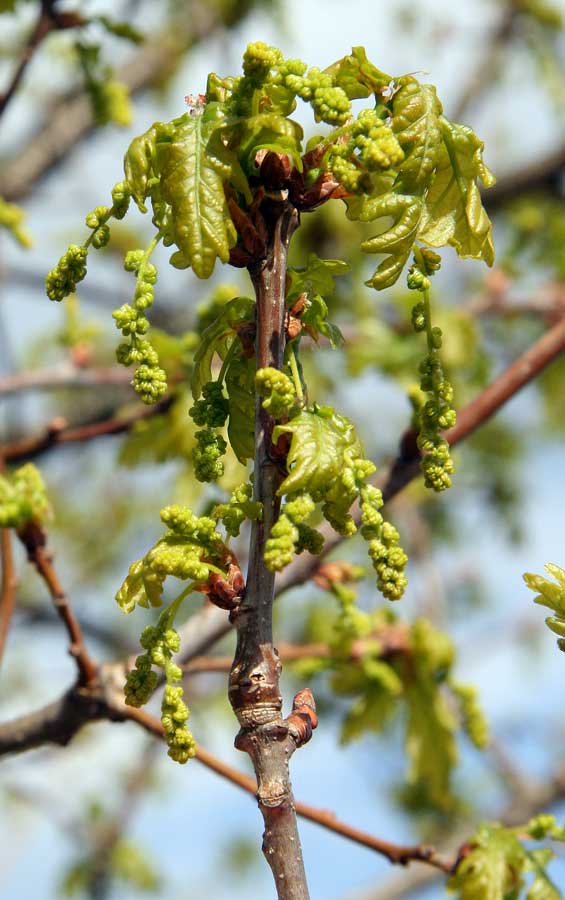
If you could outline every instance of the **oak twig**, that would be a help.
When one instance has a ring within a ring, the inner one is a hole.
[[[17,532],[28,553],[28,557],[47,586],[55,608],[66,629],[69,639],[69,653],[75,660],[78,671],[78,687],[87,688],[95,682],[98,674],[98,667],[86,650],[81,628],[76,618],[54,568],[51,554],[46,547],[46,535],[43,529],[36,523],[31,521]]]
[[[70,151],[95,130],[96,124],[90,100],[84,91],[73,91],[55,100],[37,131],[8,164],[4,165],[0,177],[0,195],[11,201],[17,200],[29,192],[35,183],[46,175],[66,157]],[[145,42],[137,52],[116,70],[116,79],[125,84],[132,95],[141,92],[162,81],[179,51],[187,51],[209,36],[220,23],[219,13],[210,3],[192,2],[187,25],[175,28],[174,35],[170,32],[159,35],[156,40]]]
[[[0,529],[1,557],[2,569],[0,591],[0,662],[1,662],[12,618],[15,602],[17,580],[14,567],[12,544],[12,538],[10,529],[4,528]]]
[[[241,726],[235,746],[248,753],[253,763],[258,784],[257,797],[265,825],[263,852],[273,872],[279,900],[308,900],[308,892],[289,774],[289,759],[296,748],[309,739],[316,720],[313,700],[309,691],[296,696],[293,714],[283,720],[279,680],[281,668],[277,652],[273,646],[272,615],[275,575],[267,569],[263,558],[266,540],[277,517],[280,506],[277,490],[281,482],[281,474],[274,458],[271,440],[273,421],[264,409],[261,398],[257,396],[255,426],[254,500],[262,503],[263,518],[252,523],[249,563],[245,597],[233,617],[237,632],[237,644],[229,681],[229,699]],[[249,267],[257,298],[256,347],[257,368],[272,367],[282,370],[284,358],[285,330],[286,257],[290,240],[298,224],[298,214],[281,190],[280,199],[266,198],[261,207],[268,237],[266,258],[257,260]],[[300,702],[302,713],[296,712]]]
[[[325,828],[386,857],[391,863],[405,866],[414,861],[423,862],[446,873],[451,873],[456,862],[456,858],[450,859],[443,857],[432,847],[421,845],[399,845],[381,839],[361,830],[354,828],[339,820],[332,812],[324,810],[296,801],[295,810],[297,815]],[[196,759],[208,768],[248,793],[257,796],[257,785],[254,779],[242,773],[220,760],[201,746],[197,744]],[[158,737],[163,736],[163,727],[159,721],[142,710],[132,709],[126,713],[126,717],[131,719]]]
[[[129,386],[131,382],[131,373],[122,366],[88,367],[79,367],[69,362],[51,368],[20,372],[0,378],[0,396],[5,397],[24,391],[51,390],[62,388],[69,389],[75,389],[106,386]]]
[[[54,0],[42,0],[39,16],[24,48],[7,89],[0,97],[0,117],[4,112],[15,95],[24,76],[26,70],[36,51],[45,38],[54,30],[60,30],[78,27],[84,24],[84,20],[76,13],[70,12],[58,14],[54,8]]]
[[[125,706],[119,698],[114,699],[110,688],[116,664],[107,666],[104,679],[106,687],[94,688],[88,696],[75,687],[58,700],[31,714],[0,725],[0,756],[27,751],[49,743],[65,747],[85,724],[105,719],[117,722],[133,721],[159,739],[163,739],[163,727],[160,721],[141,709]],[[421,845],[399,845],[382,839],[342,822],[333,813],[296,801],[295,808],[298,815],[386,857],[391,863],[405,866],[412,862],[421,862],[447,873],[452,871],[456,858],[446,858],[437,853],[434,848]],[[197,744],[196,759],[209,769],[253,796],[257,795],[257,785],[254,779],[223,762],[201,746]]]
[[[409,652],[409,629],[403,623],[394,623],[383,627],[369,637],[352,642],[348,659],[353,663],[360,661],[369,648],[373,648],[377,640],[379,647],[379,658],[385,660],[395,656]],[[328,644],[321,642],[305,644],[279,643],[277,645],[277,652],[282,662],[295,662],[309,657],[330,658],[334,652]],[[228,656],[194,656],[190,661],[182,666],[184,672],[190,675],[229,672],[232,664],[232,658]]]
[[[113,416],[104,420],[71,427],[62,416],[54,418],[42,433],[7,444],[0,448],[0,453],[7,462],[20,462],[34,458],[48,450],[60,445],[70,443],[82,443],[98,437],[115,435],[127,432],[138,422],[167,411],[173,399],[170,394],[151,406],[141,406],[130,413],[119,416]]]

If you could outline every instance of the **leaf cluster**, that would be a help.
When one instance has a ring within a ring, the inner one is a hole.
[[[458,760],[457,735],[463,731],[477,747],[483,748],[488,742],[488,729],[474,690],[471,686],[460,684],[453,678],[454,650],[450,639],[424,619],[417,619],[410,626],[400,622],[388,606],[366,613],[357,607],[353,590],[338,580],[329,587],[340,603],[340,613],[330,619],[325,608],[323,623],[315,617],[311,620],[309,638],[316,640],[326,638],[330,648],[330,656],[303,660],[296,665],[301,676],[329,674],[329,687],[338,696],[352,698],[343,720],[341,736],[344,743],[360,738],[367,733],[379,733],[401,714],[405,731],[405,748],[409,763],[406,778],[408,793],[418,796],[419,806],[446,811],[453,809],[455,801],[451,783],[453,772]]]
[[[546,871],[548,864],[555,855],[550,847],[528,849],[523,840],[542,840],[565,841],[565,830],[557,825],[552,815],[539,815],[521,828],[506,828],[496,823],[482,825],[469,842],[468,847],[454,874],[448,882],[448,890],[457,894],[458,900],[518,900],[523,897],[527,900],[560,900],[562,895]]]

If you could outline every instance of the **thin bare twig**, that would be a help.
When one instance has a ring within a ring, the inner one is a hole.
[[[0,396],[6,397],[24,391],[53,390],[62,388],[69,389],[76,389],[107,386],[128,386],[131,382],[131,372],[121,366],[90,367],[84,368],[78,367],[70,362],[51,368],[20,372],[0,378]]]
[[[96,124],[89,98],[82,92],[73,91],[52,103],[44,120],[37,132],[3,169],[0,178],[0,195],[9,200],[17,200],[29,192],[35,183],[49,172],[67,156],[71,150],[94,131]],[[162,34],[154,41],[148,41],[125,63],[116,70],[116,79],[125,84],[133,95],[146,90],[163,79],[179,52],[188,50],[210,35],[222,23],[219,14],[210,3],[192,2],[189,15],[173,31]]]
[[[409,649],[408,638],[408,628],[401,623],[395,623],[384,627],[366,639],[357,640],[352,643],[348,657],[352,663],[359,662],[369,647],[373,648],[376,640],[379,645],[379,657],[383,659],[389,659],[394,656],[407,653]],[[290,662],[302,660],[309,657],[330,658],[334,652],[328,644],[320,642],[305,644],[292,644],[283,642],[277,644],[277,652],[282,662]],[[225,673],[230,671],[232,660],[232,656],[195,656],[187,663],[182,666],[184,672],[191,675],[209,673]]]
[[[489,212],[494,212],[508,202],[528,193],[539,191],[553,191],[557,195],[565,170],[565,145],[562,144],[544,158],[529,165],[523,166],[515,171],[501,177],[493,187],[485,191],[482,197],[485,206]]]
[[[18,534],[27,551],[30,560],[47,586],[55,608],[66,629],[69,639],[69,653],[75,659],[78,671],[78,686],[83,687],[88,687],[95,682],[98,674],[98,667],[86,649],[81,628],[76,618],[56,573],[51,554],[46,547],[46,535],[43,529],[33,521],[22,528]]]
[[[481,58],[478,64],[473,70],[471,76],[467,81],[455,106],[452,117],[455,121],[461,121],[468,111],[469,107],[473,104],[486,88],[496,82],[503,52],[514,34],[514,26],[519,9],[518,5],[511,0],[507,0],[501,11],[499,20],[481,49]]]
[[[57,701],[27,716],[0,725],[0,756],[27,751],[49,743],[66,746],[85,724],[106,719],[134,722],[159,739],[163,739],[163,727],[160,721],[143,710],[125,706],[111,685],[113,672],[118,668],[113,664],[106,667],[105,686],[93,687],[88,694],[74,687]],[[342,822],[331,812],[297,802],[296,811],[298,815],[386,857],[392,863],[405,866],[412,862],[421,862],[447,873],[452,872],[457,857],[444,858],[432,847],[421,845],[400,845],[382,839]],[[255,797],[257,796],[257,783],[253,778],[224,763],[199,744],[195,756],[203,765]]]
[[[86,442],[98,437],[115,435],[127,432],[138,422],[167,411],[173,400],[172,396],[168,395],[152,406],[142,406],[129,413],[119,416],[113,416],[102,421],[76,426],[69,426],[65,419],[61,417],[55,417],[41,434],[35,435],[7,444],[0,448],[0,453],[7,462],[20,462],[34,458],[51,449],[62,444]]]
[[[448,859],[440,855],[433,847],[421,845],[401,845],[383,840],[359,829],[354,828],[339,820],[332,812],[324,810],[296,801],[295,806],[297,815],[315,823],[354,842],[385,856],[391,863],[405,866],[412,862],[422,862],[446,873],[451,873],[456,863],[456,857]],[[257,783],[254,779],[223,762],[200,745],[196,747],[196,759],[209,769],[253,796],[257,797]],[[160,721],[143,710],[130,707],[121,707],[124,719],[134,721],[150,733],[161,739],[163,738],[163,727]]]
[[[12,546],[12,538],[10,529],[2,528],[0,532],[2,570],[0,592],[0,662],[1,662],[12,618],[15,603],[17,580],[14,566]]]
[[[14,97],[21,83],[27,68],[40,44],[52,31],[78,27],[84,24],[84,20],[76,13],[57,13],[54,9],[55,0],[42,0],[39,16],[24,48],[7,89],[0,97],[0,116],[4,113],[10,102]]]
[[[565,796],[565,772],[559,767],[554,775],[544,783],[538,782],[533,783],[528,779],[526,792],[511,797],[509,804],[496,816],[496,820],[509,827],[515,827],[523,824],[542,810],[548,810],[554,805],[562,801]],[[402,874],[394,876],[377,889],[370,889],[355,895],[356,900],[400,900],[411,896],[417,890],[433,883],[438,877],[438,873],[428,868],[420,867]],[[451,834],[447,842],[448,850],[457,851],[457,847],[468,839],[468,833],[458,828],[455,834]]]

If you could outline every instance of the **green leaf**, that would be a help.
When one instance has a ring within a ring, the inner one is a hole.
[[[533,601],[554,611],[557,615],[546,618],[546,624],[550,630],[559,636],[558,644],[561,650],[565,652],[565,571],[558,566],[550,563],[545,566],[546,571],[556,579],[557,583],[552,582],[542,576],[526,572],[523,577],[526,584],[531,590],[539,592]]]
[[[392,119],[391,126],[406,156],[400,167],[400,181],[402,186],[398,193],[408,193],[421,185],[428,183],[431,175],[436,166],[442,145],[442,136],[439,118],[442,112],[442,106],[437,97],[435,86],[427,84],[421,84],[414,78],[407,76],[393,98]]]
[[[332,349],[340,346],[344,341],[343,335],[338,327],[327,320],[328,312],[328,308],[324,300],[318,293],[313,296],[307,298],[305,307],[300,317],[302,322],[313,336],[317,339],[318,334],[322,334],[329,339]]]
[[[557,579],[559,583],[555,583],[542,576],[529,573],[524,574],[523,578],[526,584],[531,590],[539,592],[538,596],[534,597],[534,602],[547,607],[559,613],[565,618],[565,571],[559,567],[553,564],[546,564],[545,569]]]
[[[136,890],[147,893],[157,893],[161,887],[161,878],[149,861],[147,849],[122,838],[120,838],[114,845],[111,851],[109,863],[111,874],[130,885]]]
[[[101,24],[107,32],[115,36],[129,41],[135,44],[141,44],[146,37],[128,22],[118,22],[113,20],[107,16],[103,15],[93,17],[88,21],[93,22],[97,22]]]
[[[333,77],[335,85],[341,87],[350,99],[366,98],[372,93],[378,94],[383,87],[390,83],[391,77],[374,66],[367,58],[364,47],[358,46],[352,48],[351,54],[344,57],[326,69],[325,72]]]
[[[26,249],[31,247],[33,243],[32,239],[24,224],[26,213],[17,205],[6,201],[0,196],[0,228],[5,228],[20,245]]]
[[[291,444],[287,459],[287,466],[289,474],[278,490],[279,495],[303,490],[315,495],[317,491],[322,491],[328,487],[345,466],[345,453],[351,458],[362,457],[362,449],[353,425],[347,418],[339,415],[329,407],[315,407],[312,409],[304,410],[287,423],[276,426],[273,433],[273,439],[275,443],[281,435],[287,433],[292,435]]]
[[[255,360],[241,356],[235,358],[230,364],[226,373],[225,383],[229,404],[228,438],[236,456],[242,463],[254,457],[255,445],[254,438],[255,416],[255,373],[256,369]]]
[[[458,900],[516,900],[519,890],[523,885],[522,871],[526,860],[525,851],[514,833],[510,830],[496,824],[481,826],[471,842],[472,850],[459,864],[455,873],[448,882],[449,891],[458,892]]]
[[[194,435],[195,427],[192,418],[185,413],[190,405],[190,399],[187,391],[181,390],[166,413],[141,420],[129,431],[121,445],[118,458],[119,464],[128,467],[133,467],[149,463],[161,463],[173,459],[186,461],[190,460],[195,441]]]
[[[407,780],[410,785],[415,786],[429,804],[440,809],[448,809],[452,802],[450,783],[451,773],[457,761],[457,751],[455,739],[458,723],[448,704],[444,689],[447,676],[453,663],[454,652],[452,643],[447,635],[436,629],[426,619],[417,619],[412,626],[410,635],[411,653],[411,665],[404,673],[405,690],[404,695],[407,706],[406,737],[406,749],[410,764]]]
[[[534,880],[530,886],[526,896],[526,900],[562,900],[562,894],[555,884],[549,877],[545,868],[554,856],[553,851],[549,848],[542,848],[542,849],[531,851],[526,854],[529,865],[528,866],[535,874]]]
[[[422,201],[415,196],[390,193],[375,200],[372,206],[365,205],[362,215],[356,215],[357,207],[355,200],[346,202],[348,206],[347,216],[351,219],[360,218],[363,222],[370,213],[375,218],[389,217],[393,218],[393,224],[387,229],[374,237],[364,241],[361,245],[362,252],[385,254],[385,258],[377,268],[371,279],[367,281],[367,285],[379,290],[392,286],[398,278],[406,263],[418,234],[422,213]]]
[[[394,695],[381,686],[373,684],[353,703],[343,720],[340,738],[342,745],[358,739],[368,732],[380,732],[394,714],[397,708],[397,701]]]
[[[156,151],[156,140],[157,132],[162,133],[166,126],[157,121],[146,131],[132,140],[124,158],[124,170],[126,179],[136,203],[141,212],[145,213],[147,209],[144,203],[148,193],[148,181],[152,174]]]
[[[290,156],[297,170],[301,172],[303,167],[301,155],[302,149],[303,130],[299,124],[283,116],[272,113],[264,113],[241,119],[230,126],[231,137],[228,146],[232,149],[237,148],[239,158],[245,171],[250,172],[256,171],[255,158],[258,151],[263,149]]]
[[[199,278],[208,278],[212,273],[217,258],[226,263],[236,237],[227,206],[223,184],[232,175],[229,161],[220,159],[217,143],[212,154],[207,153],[210,136],[219,125],[215,118],[208,119],[203,116],[186,114],[174,122],[174,129],[170,138],[168,130],[163,136],[157,135],[157,151],[163,197],[171,207],[174,239],[181,254],[173,254],[172,263],[180,268],[190,266]]]
[[[299,268],[289,267],[288,271],[291,279],[291,283],[288,293],[289,300],[297,297],[303,292],[320,294],[326,297],[333,295],[335,288],[334,279],[350,271],[351,267],[344,261],[332,259],[321,259],[314,253],[310,253],[305,267]]]
[[[191,382],[191,389],[195,401],[199,398],[204,384],[212,380],[211,368],[213,357],[216,351],[223,360],[233,340],[235,332],[238,326],[253,319],[254,300],[246,297],[236,297],[225,304],[217,318],[203,331],[200,343],[194,357],[194,367]]]
[[[469,127],[452,123],[442,116],[440,122],[443,141],[443,147],[440,153],[435,178],[426,195],[421,225],[418,236],[425,242],[434,247],[440,247],[450,243],[455,248],[459,256],[466,258],[483,259],[490,267],[494,261],[494,248],[492,240],[492,225],[482,205],[477,179],[481,179],[485,187],[493,186],[495,179],[482,161],[483,144]]]
[[[457,724],[448,706],[445,698],[433,681],[416,679],[412,682],[406,684],[404,696],[407,706],[406,743],[406,751],[410,761],[407,777],[408,784],[417,786],[425,792],[426,800],[436,808],[448,808],[451,804],[450,775],[457,762],[457,751],[455,739]]]

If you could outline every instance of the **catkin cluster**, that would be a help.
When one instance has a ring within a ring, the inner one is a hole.
[[[393,525],[385,520],[379,510],[383,504],[382,492],[377,488],[366,484],[360,488],[361,511],[361,533],[364,539],[368,541],[370,557],[377,576],[377,587],[386,599],[397,600],[403,595],[407,582],[404,572],[407,561],[407,555],[399,545],[399,533]]]
[[[226,452],[227,444],[223,437],[215,430],[224,426],[229,413],[229,400],[224,396],[222,382],[207,382],[202,389],[202,397],[194,403],[189,412],[195,424],[207,427],[195,433],[196,444],[192,452],[192,458],[195,477],[202,482],[214,482],[224,474],[224,465],[221,458]]]
[[[408,273],[408,288],[421,292],[423,299],[415,304],[412,311],[412,322],[415,332],[426,332],[428,352],[420,364],[420,388],[427,396],[425,403],[416,403],[416,416],[419,432],[417,443],[423,457],[421,464],[426,486],[440,492],[451,486],[451,474],[455,470],[448,443],[441,434],[442,430],[455,426],[456,415],[453,405],[453,387],[445,376],[439,352],[442,345],[442,329],[432,326],[429,299],[430,277],[440,266],[440,257],[431,250],[421,249],[415,253],[415,261]]]
[[[213,512],[214,517],[223,522],[227,534],[234,537],[239,535],[241,527],[245,520],[254,520],[261,519],[262,513],[262,503],[252,500],[253,485],[249,482],[242,484],[235,488],[231,495],[228,503],[216,505]]]
[[[371,186],[371,173],[391,169],[400,164],[404,158],[404,153],[392,129],[382,121],[375,110],[368,109],[360,112],[358,118],[345,130],[344,139],[331,144],[327,154],[327,164],[339,182],[351,193],[370,192]]]
[[[281,419],[287,415],[296,402],[296,394],[293,382],[284,372],[271,367],[267,367],[258,370],[255,376],[255,382],[258,393],[263,399],[263,407],[273,419]]]
[[[316,505],[308,493],[302,493],[293,496],[291,500],[287,501],[271,531],[265,545],[264,558],[267,568],[273,571],[280,571],[291,562],[294,554],[299,554],[306,550],[315,555],[319,554],[323,548],[324,542],[323,535],[305,523],[314,511]]]
[[[132,385],[145,404],[151,404],[157,402],[167,390],[166,373],[159,365],[158,354],[145,336],[149,329],[149,322],[144,313],[154,302],[154,286],[157,280],[157,269],[148,259],[152,246],[149,251],[135,250],[127,253],[124,262],[124,268],[136,275],[136,286],[132,304],[125,304],[112,314],[116,322],[116,326],[127,340],[121,343],[117,349],[117,359],[122,364],[128,366],[134,363],[138,366],[135,372]]]
[[[33,521],[41,524],[50,516],[50,507],[48,502],[46,488],[39,470],[32,463],[27,463],[9,475],[0,475],[0,527],[20,529],[28,522]]]
[[[156,626],[148,626],[143,631],[140,640],[141,646],[146,652],[138,656],[134,667],[128,674],[124,690],[126,704],[135,707],[141,707],[147,703],[158,683],[158,676],[153,666],[163,671],[166,682],[162,703],[162,722],[169,755],[172,759],[182,764],[195,755],[195,742],[186,724],[189,716],[189,710],[183,698],[182,686],[177,685],[182,676],[182,670],[172,659],[172,655],[180,650],[180,638],[178,632],[170,626],[171,614],[166,610]]]

